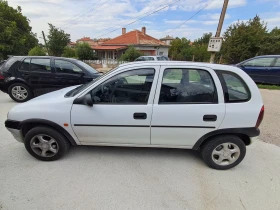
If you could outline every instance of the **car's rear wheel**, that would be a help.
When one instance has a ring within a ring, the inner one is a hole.
[[[69,143],[62,134],[55,130],[51,128],[47,127],[36,127],[27,132],[27,133],[24,140],[24,143],[27,150],[32,156],[40,160],[47,161],[51,161],[56,160],[62,157],[68,150],[70,145]]]
[[[22,83],[13,83],[15,84],[11,84],[8,89],[8,93],[13,100],[17,102],[25,102],[29,100],[33,97],[33,94],[30,88],[26,85]]]
[[[238,136],[230,135],[222,135],[213,138],[206,142],[206,143],[202,145],[201,149],[201,153],[202,157],[207,165],[212,168],[220,170],[224,170],[232,168],[239,164],[242,161],[246,154],[246,147],[243,141]]]

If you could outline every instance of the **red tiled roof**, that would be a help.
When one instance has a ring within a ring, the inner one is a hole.
[[[127,48],[127,46],[104,46],[98,45],[100,46],[91,46],[92,49],[97,50],[118,50]]]
[[[133,30],[135,31],[132,31],[122,35],[110,40],[103,43],[102,45],[166,45],[165,43],[155,38],[143,33],[142,32],[138,30]]]

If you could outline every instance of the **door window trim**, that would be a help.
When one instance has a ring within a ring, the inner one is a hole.
[[[96,105],[148,105],[149,103],[149,99],[151,96],[152,88],[154,84],[156,78],[156,72],[157,72],[155,68],[153,67],[146,67],[148,68],[143,67],[142,68],[132,69],[131,69],[124,71],[118,73],[110,77],[101,83],[97,85],[92,89],[91,89],[83,95],[91,94],[90,93],[91,91],[97,88],[101,85],[103,84],[112,78],[121,74],[124,73],[137,70],[148,70],[146,69],[153,70],[154,72],[154,76],[152,84],[150,90],[148,99],[146,103],[102,103],[94,102],[93,105],[94,103],[93,107],[96,103]]]
[[[237,74],[229,71],[219,70],[215,70],[216,73],[221,83],[224,95],[224,102],[227,103],[242,103],[250,101],[252,96],[251,93],[251,92],[248,86],[242,78]],[[223,75],[221,74],[228,74],[233,76],[240,80],[245,89],[248,94],[248,98],[244,100],[238,100],[230,101],[229,98],[228,88],[225,81]]]
[[[23,59],[20,63],[17,69],[18,69],[19,72],[33,72],[30,70],[30,66],[31,58],[27,57]],[[29,59],[29,63],[28,70],[24,70],[20,69],[22,65],[26,59]]]
[[[214,80],[211,74],[208,70],[204,69],[197,68],[183,67],[179,67],[171,68],[173,67],[168,67],[163,70],[161,81],[160,83],[160,87],[159,94],[161,93],[162,84],[163,84],[164,71],[168,69],[178,69],[183,70],[181,69],[192,70],[199,70],[204,71],[208,73],[213,83],[214,89],[214,95],[213,102],[159,102],[160,96],[160,94],[159,96],[157,104],[160,105],[174,105],[191,104],[219,104],[218,93],[216,85]]]

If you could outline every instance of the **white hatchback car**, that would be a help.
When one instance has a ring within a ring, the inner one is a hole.
[[[9,111],[5,125],[18,141],[23,142],[28,152],[36,158],[45,161],[56,160],[65,154],[70,145],[87,145],[110,146],[183,148],[199,150],[205,162],[211,167],[217,169],[229,169],[240,163],[246,154],[246,146],[256,139],[260,132],[258,128],[262,120],[264,112],[264,107],[259,89],[250,77],[238,67],[214,64],[183,62],[162,62],[137,62],[124,64],[85,85],[70,87],[40,96],[22,104],[16,106]]]

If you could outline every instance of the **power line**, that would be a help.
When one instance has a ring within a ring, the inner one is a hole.
[[[167,35],[174,31],[178,28],[184,24],[188,21],[190,20],[202,11],[216,0],[212,0],[212,1],[205,5],[203,8],[198,11],[188,19],[177,26],[173,29],[169,30],[166,35]]]
[[[132,24],[136,22],[137,22],[142,19],[158,12],[173,4],[174,4],[180,1],[181,0],[177,0],[173,2],[169,4],[168,4],[165,6],[150,13],[149,14],[142,17],[131,22],[130,23],[123,26],[121,27],[124,27]],[[117,30],[119,30],[119,28],[118,28],[116,29],[115,29],[111,31],[110,31],[107,33],[100,35],[102,36],[96,37],[99,38],[103,36],[111,33]]]
[[[109,29],[118,27],[119,30],[119,26],[122,26],[120,25],[128,23],[132,20],[126,20],[124,21],[123,21],[116,26],[112,26],[103,30],[104,32],[109,30]],[[155,11],[153,10],[151,10],[147,12],[146,13],[139,15],[135,17],[134,18],[134,19],[142,16],[151,12],[151,11]],[[166,4],[162,5],[159,7],[155,9],[157,9],[161,7],[166,5]],[[171,4],[172,4],[176,3],[178,1],[176,1],[173,3],[172,1]],[[168,5],[169,7],[170,5],[170,4]]]
[[[107,0],[104,1],[104,2],[91,11],[90,9],[92,9],[90,8],[94,6],[95,6],[95,4],[91,5],[92,6],[89,8],[85,10],[86,12],[80,15],[75,18],[72,19],[73,22],[74,20],[77,24],[77,21],[81,19],[83,17],[91,12],[92,12],[92,13],[98,9],[99,9],[107,3]],[[65,26],[64,30],[69,28],[71,25],[71,23],[67,23],[69,24],[65,24],[63,27]],[[112,0],[108,0],[110,1]]]
[[[72,17],[66,20],[65,22],[67,22],[74,19],[76,17],[77,17],[84,12],[88,10],[96,4],[96,2],[94,3],[90,6],[85,9]],[[62,25],[58,26],[59,28],[63,26],[64,25],[69,25],[67,23],[65,24],[60,24]]]

